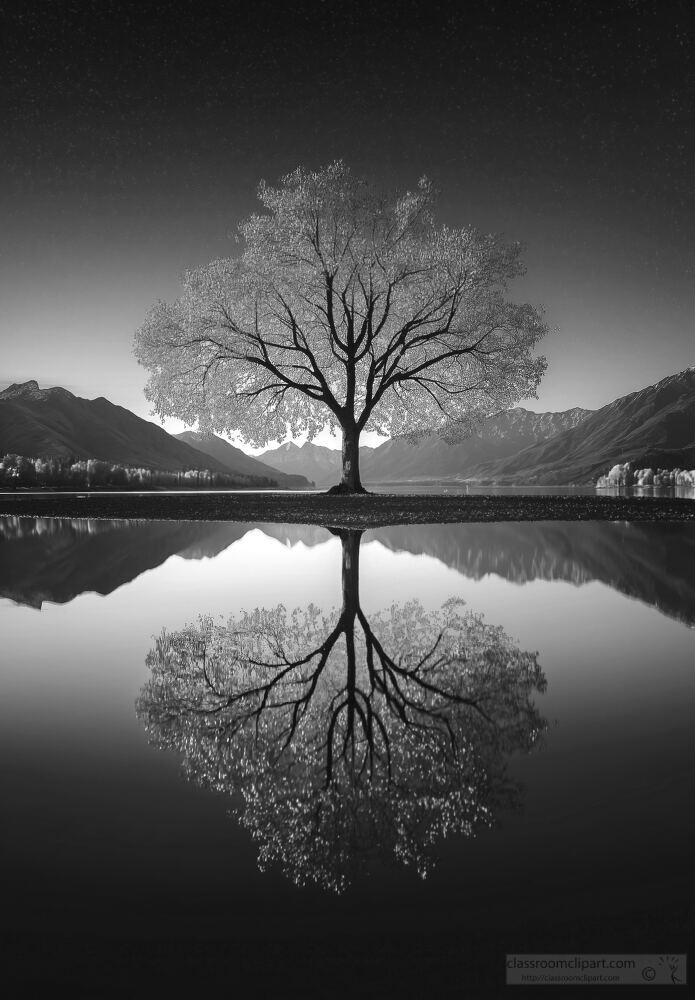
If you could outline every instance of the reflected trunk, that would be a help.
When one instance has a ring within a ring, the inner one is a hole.
[[[359,607],[359,561],[360,545],[363,532],[359,530],[340,530],[339,535],[342,546],[342,581],[343,615],[346,620],[353,621]]]
[[[356,704],[356,679],[355,621],[359,610],[359,556],[362,532],[357,530],[339,531],[342,547],[342,590],[343,602],[340,622],[345,636],[347,668],[346,682],[347,704],[347,737],[352,741],[354,737]],[[352,753],[354,761],[354,745],[351,745]]]

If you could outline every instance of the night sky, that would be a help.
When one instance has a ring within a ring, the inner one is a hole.
[[[85,397],[104,396],[146,417],[150,409],[141,392],[147,375],[131,357],[132,336],[152,301],[176,297],[182,270],[239,251],[232,239],[238,222],[256,208],[256,186],[261,177],[273,182],[300,164],[314,169],[342,156],[355,170],[390,186],[411,187],[426,173],[441,191],[439,222],[476,227],[525,242],[528,273],[513,289],[514,298],[544,305],[553,331],[542,346],[550,366],[532,410],[596,407],[694,363],[695,249],[693,6],[690,0],[535,0],[457,4],[430,0],[313,2],[154,3],[0,0],[1,62],[0,384],[36,378],[42,386],[60,384]]]

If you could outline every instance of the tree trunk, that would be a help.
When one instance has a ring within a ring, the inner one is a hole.
[[[342,475],[341,482],[336,486],[331,488],[330,493],[350,494],[367,492],[362,485],[359,470],[359,440],[360,432],[354,423],[343,425],[342,431],[343,436],[342,445]]]

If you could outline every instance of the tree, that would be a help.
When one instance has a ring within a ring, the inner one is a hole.
[[[545,358],[532,356],[532,348],[548,330],[539,311],[528,305],[515,305],[504,299],[510,280],[523,273],[520,247],[470,229],[434,225],[435,196],[429,180],[422,178],[416,192],[382,195],[340,161],[313,173],[299,167],[274,188],[261,181],[258,195],[267,213],[253,215],[239,226],[244,248],[238,257],[220,259],[184,274],[182,296],[172,304],[158,302],[134,337],[136,358],[151,372],[145,393],[160,416],[175,416],[206,431],[241,434],[247,442],[260,447],[291,432],[312,437],[326,424],[342,434],[343,469],[339,492],[362,491],[359,470],[359,437],[364,429],[391,435],[417,435],[437,431],[453,441],[469,433],[476,420],[535,393],[546,366]]]
[[[533,749],[545,725],[532,699],[546,687],[536,654],[520,651],[502,629],[488,624],[453,598],[437,612],[427,612],[415,601],[367,618],[359,602],[359,551],[361,532],[343,530],[342,607],[325,615],[314,605],[288,613],[283,606],[240,613],[222,627],[208,618],[177,633],[163,633],[146,659],[151,672],[136,705],[153,744],[183,754],[185,775],[205,786],[244,798],[242,821],[258,845],[261,868],[276,862],[299,885],[311,881],[336,892],[348,885],[353,872],[377,858],[413,866],[423,877],[431,866],[434,842],[455,833],[467,836],[493,823],[499,811],[518,801],[518,787],[505,773],[508,755]]]

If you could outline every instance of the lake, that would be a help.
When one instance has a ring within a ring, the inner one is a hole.
[[[657,487],[604,487],[599,489],[592,485],[554,486],[503,486],[470,484],[464,482],[428,480],[367,485],[370,492],[386,494],[404,494],[492,496],[560,496],[564,495],[581,496],[626,496],[695,498],[695,486]],[[140,493],[136,491],[104,490],[93,491],[98,495],[124,495],[151,496],[153,492],[169,495],[192,496],[198,494],[213,494],[256,493],[271,494],[279,492],[274,489],[250,490],[162,490]],[[22,489],[15,492],[15,496],[48,496],[54,491]],[[62,496],[81,496],[91,491],[59,490]],[[282,491],[283,494],[310,492],[326,492],[323,487],[314,491]]]
[[[420,996],[426,991],[495,996],[504,993],[505,953],[684,953],[692,937],[695,662],[695,528],[685,523],[567,522],[413,525],[335,534],[316,526],[206,522],[144,522],[0,518],[1,727],[4,818],[3,936],[11,959],[5,978],[23,996],[63,987],[75,996],[197,995],[212,987],[230,996],[255,981],[259,996]]]

